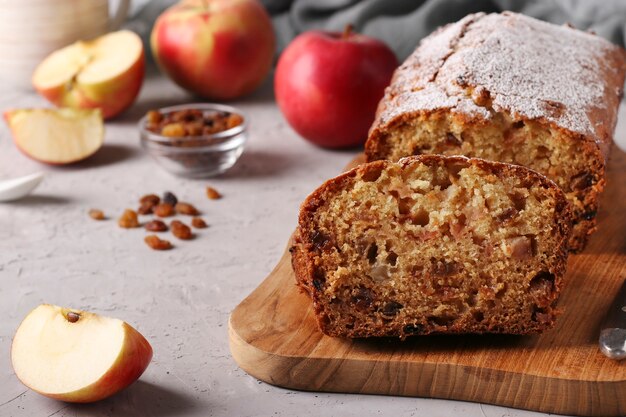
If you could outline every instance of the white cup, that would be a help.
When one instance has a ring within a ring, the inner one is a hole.
[[[32,90],[31,80],[32,74],[39,63],[52,52],[79,40],[91,39],[113,30],[117,30],[125,20],[130,6],[130,0],[119,0],[117,9],[114,15],[110,17],[108,0],[0,0],[0,81],[3,85]]]

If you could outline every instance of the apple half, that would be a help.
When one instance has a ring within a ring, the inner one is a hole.
[[[41,162],[62,165],[80,161],[92,155],[102,146],[104,138],[104,129],[102,115],[99,109],[85,110],[64,108],[60,109],[25,109],[7,110],[4,114],[5,119],[10,127],[15,144],[26,155]]]
[[[24,385],[45,396],[63,401],[83,403],[97,401],[110,396],[126,387],[140,377],[150,362],[153,353],[150,344],[140,333],[128,324],[118,319],[104,317],[93,313],[46,304],[42,304],[29,313],[18,328],[13,340],[11,355],[14,372]]]
[[[138,35],[130,31],[124,30],[110,33],[89,41],[79,41],[52,53],[34,71],[32,81],[34,88],[44,97],[57,106],[76,108],[100,108],[105,119],[116,115],[131,105],[140,91],[144,76],[145,68],[143,43]]]

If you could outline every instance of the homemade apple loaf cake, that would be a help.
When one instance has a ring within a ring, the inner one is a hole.
[[[312,299],[319,326],[327,335],[348,337],[405,336],[434,333],[495,333],[524,334],[540,332],[553,326],[557,313],[556,303],[563,283],[572,218],[567,200],[559,187],[544,176],[524,167],[462,156],[422,155],[404,158],[397,162],[380,161],[364,164],[325,183],[308,197],[302,205],[292,248],[292,261],[298,283]]]
[[[624,50],[597,36],[566,26],[558,26],[506,11],[501,14],[474,14],[442,28],[423,40],[416,50],[397,70],[380,104],[366,144],[367,160],[398,159],[403,156],[428,153],[465,155],[527,166],[549,177],[563,189],[572,207],[575,223],[569,249],[577,251],[584,247],[589,234],[595,230],[598,196],[605,185],[605,168],[615,126],[626,67]]]

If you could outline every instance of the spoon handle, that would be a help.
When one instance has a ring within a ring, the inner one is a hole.
[[[601,329],[599,340],[600,349],[608,358],[619,360],[626,358],[626,279],[615,299],[611,305]]]

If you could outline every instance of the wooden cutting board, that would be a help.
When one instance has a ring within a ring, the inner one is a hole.
[[[569,256],[566,286],[559,303],[565,310],[554,329],[540,336],[469,335],[457,336],[416,336],[404,342],[395,339],[351,340],[327,337],[318,330],[308,298],[296,286],[287,250],[274,270],[231,314],[229,328],[231,353],[240,367],[252,376],[271,384],[298,390],[398,395],[441,398],[481,402],[551,413],[602,416],[626,416],[626,362],[610,360],[600,353],[597,342],[601,322],[626,275],[626,154],[614,147],[608,174],[608,185],[602,198],[598,229],[583,254]]]

